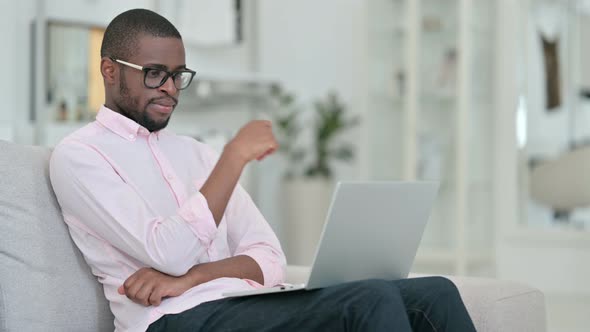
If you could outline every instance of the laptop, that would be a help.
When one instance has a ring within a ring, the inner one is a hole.
[[[373,278],[391,280],[407,278],[413,262],[427,222],[437,195],[439,185],[435,182],[411,182],[339,182],[336,186],[321,237],[315,255],[308,280],[305,284],[282,284],[272,287],[224,293],[223,297],[237,297],[300,290],[308,290],[326,287],[343,283]]]

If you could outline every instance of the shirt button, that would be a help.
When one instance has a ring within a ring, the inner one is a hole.
[[[174,176],[170,174],[169,174],[165,177],[169,180],[173,180],[174,178]]]
[[[135,137],[135,135],[131,134],[127,137],[129,137],[129,139],[134,139]]]

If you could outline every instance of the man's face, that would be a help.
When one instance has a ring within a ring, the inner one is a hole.
[[[171,76],[163,85],[154,89],[146,87],[144,83],[144,72],[140,70],[119,64],[119,88],[114,93],[114,103],[121,113],[146,128],[151,132],[165,128],[175,107],[178,103],[179,91],[175,86]],[[182,41],[177,38],[162,38],[145,35],[138,39],[138,48],[133,56],[129,59],[120,59],[140,66],[173,71],[185,69],[185,53]]]

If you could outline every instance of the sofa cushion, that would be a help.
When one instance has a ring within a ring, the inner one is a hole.
[[[51,187],[48,174],[48,162],[51,151],[47,148],[23,146],[0,140],[0,331],[114,331],[113,317],[109,309],[101,287],[71,240]]]
[[[544,294],[539,290],[517,282],[483,278],[470,278],[449,276],[449,279],[455,283],[472,318],[476,324],[477,331],[485,332],[490,331],[546,331],[546,312]]]

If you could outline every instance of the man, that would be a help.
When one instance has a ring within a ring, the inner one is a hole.
[[[278,240],[247,194],[237,183],[245,164],[255,159],[260,160],[278,148],[268,121],[253,121],[244,126],[218,156],[208,147],[189,138],[177,136],[164,130],[178,102],[180,91],[189,87],[195,73],[186,67],[184,46],[180,34],[165,18],[148,10],[136,9],[119,14],[107,27],[101,49],[101,71],[104,79],[106,98],[94,122],[68,136],[55,149],[50,163],[51,180],[71,235],[103,287],[113,313],[117,331],[196,331],[236,330],[253,331],[324,331],[410,331],[412,326],[415,330],[434,331],[475,331],[455,287],[445,278],[431,278],[397,281],[370,280],[316,290],[223,300],[221,293],[275,285],[284,281],[286,261]]]

